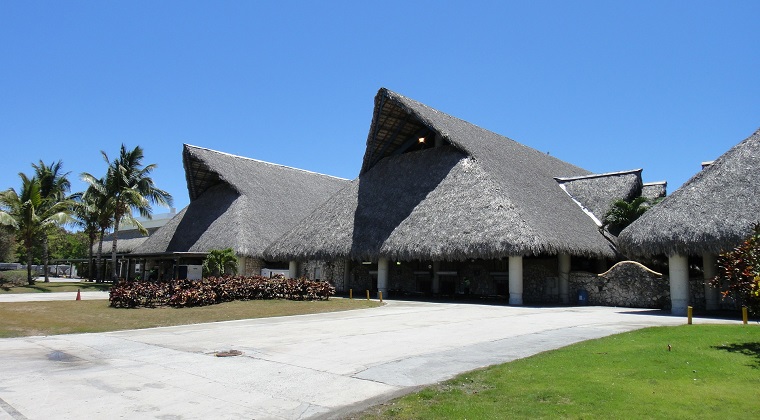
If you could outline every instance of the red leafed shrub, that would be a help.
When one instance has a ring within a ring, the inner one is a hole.
[[[723,293],[724,297],[731,297],[741,305],[747,306],[749,312],[755,315],[760,314],[760,222],[752,225],[752,233],[739,245],[732,250],[721,254],[717,259],[718,274],[713,281],[713,287],[728,287]]]
[[[295,279],[285,279],[284,277],[268,278],[258,276],[248,277],[210,277],[199,280],[177,280],[158,282],[139,281],[133,282],[119,282],[110,289],[110,306],[122,308],[166,306],[180,307],[209,305],[236,300],[274,299],[307,300],[327,300],[336,293],[333,286],[325,282],[311,281],[305,278]]]

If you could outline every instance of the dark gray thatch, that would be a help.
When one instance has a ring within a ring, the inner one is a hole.
[[[716,253],[733,248],[751,232],[751,224],[760,221],[760,129],[752,135],[728,151],[647,212],[622,232],[619,238],[621,249],[630,256],[639,255],[700,255],[705,252]]]
[[[191,203],[135,251],[141,254],[176,252],[207,252],[213,249],[233,248],[239,256],[261,257],[263,251],[270,242],[284,233],[347,183],[347,180],[219,152],[194,146],[184,145],[183,157]]]
[[[149,236],[156,232],[158,228],[148,228],[148,235],[144,235],[136,229],[131,229],[118,232],[117,249],[117,253],[121,254],[132,253],[138,248],[147,240]],[[112,248],[112,242],[113,234],[104,235],[103,246],[103,253],[110,255]],[[93,251],[96,253],[99,245],[97,242],[93,245]]]
[[[655,200],[660,198],[664,198],[667,194],[667,183],[665,180],[660,182],[644,183],[643,186],[641,195],[646,198],[650,200]]]
[[[457,260],[468,258],[500,258],[512,255],[553,254],[564,252],[575,255],[611,257],[615,255],[612,245],[600,234],[596,225],[557,184],[553,177],[589,175],[589,172],[509,139],[438,111],[382,88],[375,99],[375,110],[360,176],[269,248],[265,254],[271,259],[331,259],[345,257],[356,259],[375,259],[382,257],[400,260],[420,259]],[[442,139],[443,147],[433,147],[436,136]]]
[[[603,222],[606,214],[614,202],[622,199],[628,201],[640,196],[642,191],[641,168],[636,170],[583,176],[568,178],[555,178],[562,188],[585,209],[591,212],[599,222]]]

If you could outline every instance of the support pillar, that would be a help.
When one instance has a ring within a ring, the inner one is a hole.
[[[522,256],[509,256],[509,305],[523,305],[523,260]]]
[[[558,256],[558,260],[559,296],[560,302],[563,304],[569,304],[569,276],[571,268],[571,257],[569,254],[561,253]]]
[[[291,278],[298,278],[298,262],[296,261],[290,261],[289,264],[289,270],[288,277]]]
[[[710,286],[710,281],[717,275],[717,257],[713,254],[705,253],[703,256],[703,270],[705,283],[704,284],[705,291],[706,309],[709,310],[715,310],[719,309],[719,288]]]
[[[388,284],[389,262],[386,258],[380,258],[378,261],[378,268],[377,273],[378,279],[377,286],[379,292],[382,292],[383,296],[387,296]]]
[[[351,260],[347,259],[345,260],[344,260],[343,285],[341,291],[345,291],[349,289],[350,282],[351,266]]]
[[[688,256],[674,255],[669,257],[669,271],[670,283],[671,305],[671,314],[678,315],[686,316],[689,303],[689,281]]]
[[[436,294],[440,293],[440,276],[439,272],[440,268],[440,262],[436,261],[435,260],[432,264],[433,273],[432,284],[432,294]]]

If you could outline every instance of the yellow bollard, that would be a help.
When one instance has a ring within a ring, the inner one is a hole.
[[[370,291],[368,290],[366,290],[366,295],[368,302],[370,299]]]
[[[349,298],[352,299],[353,299],[353,295],[352,291],[353,292],[351,288],[349,291]]]
[[[688,325],[692,325],[692,324],[693,307],[689,306],[687,307]]]
[[[742,315],[743,323],[745,326],[748,322],[748,310],[746,306],[743,306],[742,309]]]
[[[382,303],[383,302],[382,291],[378,291],[378,293],[379,301]]]

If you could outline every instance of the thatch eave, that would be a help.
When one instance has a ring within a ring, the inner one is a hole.
[[[265,250],[265,258],[276,260],[315,260],[347,259],[377,261],[378,257],[401,261],[418,260],[458,261],[476,258],[497,259],[520,255],[555,255],[562,252],[590,257],[613,257],[614,249],[603,238],[591,221],[581,214],[580,218],[587,230],[571,235],[535,229],[533,217],[513,201],[509,192],[474,157],[468,157],[451,145],[384,158]],[[576,214],[580,212],[573,204],[568,210]],[[570,201],[564,193],[557,196],[562,200]],[[550,180],[554,188],[559,189],[554,181]]]
[[[729,150],[690,179],[681,187],[649,210],[641,217],[621,232],[619,239],[621,249],[627,256],[676,255],[701,255],[705,253],[717,254],[729,250],[737,245],[751,233],[752,224],[760,221],[760,194],[756,194],[760,183],[760,129]]]

